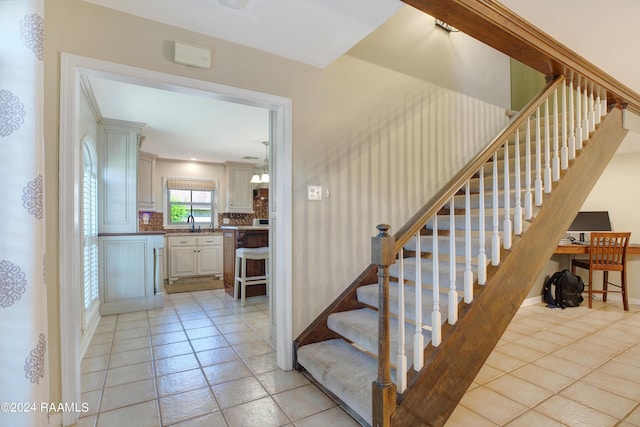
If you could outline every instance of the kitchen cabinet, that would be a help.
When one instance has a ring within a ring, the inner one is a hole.
[[[226,162],[225,166],[227,182],[227,199],[226,212],[231,213],[244,213],[253,214],[253,197],[252,186],[250,182],[253,170],[252,166],[247,164]]]
[[[171,284],[179,278],[210,275],[217,276],[222,276],[223,248],[223,239],[222,235],[210,235],[204,236],[190,235],[184,236],[168,236],[169,264],[169,283]]]
[[[145,211],[157,211],[155,200],[155,169],[156,159],[159,156],[141,151],[140,150],[138,159],[137,184],[138,210]]]
[[[107,315],[160,308],[164,306],[163,279],[162,273],[164,238],[164,233],[153,234],[147,233],[142,234],[132,233],[111,233],[99,235],[99,279],[100,311],[101,315]]]
[[[235,253],[236,249],[244,247],[248,248],[265,247],[269,246],[269,227],[241,226],[222,226],[224,254],[223,279],[226,293],[233,296],[234,283],[235,277]],[[258,260],[247,260],[247,276],[260,276],[265,274],[265,268],[264,261]],[[248,297],[266,294],[266,285],[255,285],[247,288],[247,295]]]
[[[98,125],[98,139],[97,143],[98,153],[98,233],[129,233],[136,232],[138,227],[137,186],[138,144],[142,124],[112,120],[102,120]]]

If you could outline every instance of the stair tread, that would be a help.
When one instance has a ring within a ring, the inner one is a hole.
[[[342,339],[334,339],[304,346],[298,349],[297,356],[298,363],[304,367],[316,380],[340,399],[371,425],[372,422],[372,413],[371,404],[372,394],[371,389],[372,382],[376,380],[377,374],[377,360],[353,347]]]

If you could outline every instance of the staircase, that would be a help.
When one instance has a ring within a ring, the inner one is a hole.
[[[343,402],[353,417],[363,425],[443,425],[487,358],[534,283],[572,219],[624,137],[621,109],[606,105],[606,94],[592,84],[587,91],[559,77],[547,85],[538,97],[526,106],[501,133],[441,190],[414,218],[392,237],[387,232],[389,226],[379,225],[379,235],[372,239],[372,265],[295,341],[297,366],[322,387]]]

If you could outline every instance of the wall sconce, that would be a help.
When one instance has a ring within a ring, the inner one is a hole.
[[[435,26],[444,30],[448,32],[448,33],[455,32],[460,32],[456,28],[445,22],[441,20],[437,19],[435,21]]]

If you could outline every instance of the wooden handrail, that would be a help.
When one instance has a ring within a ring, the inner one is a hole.
[[[473,158],[434,196],[428,202],[408,223],[395,234],[396,241],[395,252],[397,253],[425,224],[464,184],[468,180],[477,172],[482,165],[488,161],[496,150],[502,146],[509,136],[514,134],[516,129],[520,127],[536,110],[565,80],[563,76],[559,76],[545,86],[538,96],[531,100],[497,136],[480,152]]]
[[[609,104],[618,104],[626,107],[631,111],[640,114],[640,95],[627,86],[608,74],[499,3],[491,0],[402,0],[403,2],[436,18],[444,21],[480,41],[546,75],[563,75],[576,86],[586,87],[591,91],[594,86],[606,90]]]

